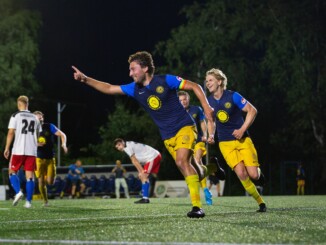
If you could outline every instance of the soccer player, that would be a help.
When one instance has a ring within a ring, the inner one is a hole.
[[[216,115],[218,139],[221,152],[227,163],[230,167],[237,175],[246,191],[254,198],[259,205],[258,212],[266,212],[266,205],[265,203],[251,179],[256,180],[260,178],[261,174],[259,166],[257,153],[253,143],[249,135],[248,128],[253,122],[257,113],[256,108],[237,92],[226,89],[227,85],[227,78],[221,70],[214,68],[206,72],[206,86],[211,94],[208,98],[209,103],[214,109],[214,115]],[[246,113],[245,120],[242,116],[243,112]]]
[[[126,141],[120,138],[114,140],[115,147],[118,151],[125,152],[130,158],[132,163],[136,168],[138,172],[138,176],[142,183],[142,193],[143,195],[141,199],[134,202],[137,204],[145,204],[150,203],[149,196],[149,189],[150,187],[149,176],[151,173],[156,174],[158,173],[160,166],[161,158],[161,154],[155,149],[149,146],[144,144],[131,141]]]
[[[26,208],[31,208],[31,203],[34,190],[34,172],[36,164],[37,144],[37,139],[40,131],[42,131],[40,122],[35,115],[28,110],[29,100],[27,96],[22,95],[18,97],[17,102],[18,111],[12,115],[9,122],[8,131],[4,153],[4,157],[8,160],[10,153],[10,147],[12,142],[14,141],[11,158],[9,164],[9,180],[16,194],[13,203],[15,207],[23,196],[20,186],[20,181],[17,175],[17,173],[22,166],[24,166],[25,175],[27,180],[26,185],[26,202],[24,206]]]
[[[210,137],[209,142],[214,141],[215,124],[213,120],[212,109],[209,105],[206,97],[200,85],[173,75],[154,75],[155,68],[151,54],[145,51],[141,51],[129,56],[129,75],[135,80],[128,84],[120,86],[102,82],[87,76],[73,66],[74,72],[74,79],[84,83],[103,93],[110,94],[129,95],[139,102],[142,107],[147,111],[159,129],[161,136],[164,141],[166,147],[174,159],[177,166],[183,175],[189,188],[193,209],[187,213],[187,217],[204,217],[205,213],[201,208],[201,204],[199,192],[200,189],[199,180],[209,173],[217,170],[217,166],[213,164],[207,165],[207,169],[198,165],[197,171],[191,164],[194,147],[197,135],[196,128],[193,120],[190,115],[186,112],[180,103],[177,94],[177,90],[181,89],[194,91],[200,102],[208,121],[208,129]]]
[[[56,175],[56,162],[54,156],[55,153],[54,148],[54,140],[55,136],[60,137],[61,141],[61,145],[64,152],[65,153],[69,152],[66,145],[67,139],[66,134],[59,129],[51,123],[44,123],[44,114],[39,111],[35,111],[34,113],[42,124],[42,132],[38,139],[38,143],[36,163],[37,168],[36,169],[35,174],[38,179],[38,187],[42,198],[44,203],[43,206],[49,206],[48,200],[47,189],[47,185],[53,185]]]
[[[124,175],[127,171],[126,170],[122,165],[121,161],[119,160],[116,161],[116,166],[112,169],[112,173],[116,174],[115,175],[115,188],[116,198],[119,199],[120,197],[120,186],[122,186],[124,190],[126,199],[127,198],[130,198],[129,193],[128,186],[125,178]]]
[[[209,180],[209,184],[208,189],[210,190],[213,185],[216,185],[217,195],[217,197],[220,197],[221,195],[220,187],[220,183],[218,182],[220,182],[218,178],[215,174],[216,173],[211,173],[213,174],[209,175],[208,180]]]
[[[190,105],[190,96],[188,92],[184,91],[179,91],[178,94],[179,99],[181,104],[192,117],[195,121],[198,133],[196,144],[194,148],[194,157],[198,163],[202,164],[202,157],[206,155],[206,147],[205,143],[207,139],[207,127],[204,114],[201,107],[199,106]],[[204,179],[200,181],[201,186],[204,191],[205,197],[205,198],[207,205],[212,205],[212,195],[208,188],[207,187],[207,180],[205,177]]]
[[[303,165],[301,162],[298,164],[297,171],[297,178],[296,176],[297,182],[297,195],[304,195],[305,191],[305,181],[306,177],[305,175],[305,171],[303,167]]]

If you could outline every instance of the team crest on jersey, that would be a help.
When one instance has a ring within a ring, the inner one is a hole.
[[[216,115],[217,119],[222,123],[224,123],[228,121],[229,120],[229,116],[227,112],[223,110],[219,110]]]
[[[159,86],[156,88],[156,92],[160,94],[162,94],[164,91],[164,87],[163,86]]]
[[[224,105],[226,109],[227,107],[227,109],[231,108],[231,103],[230,102],[226,102]]]
[[[198,116],[196,114],[192,114],[192,116],[194,119]]]
[[[247,102],[245,98],[242,98],[241,101],[242,104],[245,104]]]
[[[161,108],[161,104],[162,104],[160,99],[156,96],[152,95],[147,99],[147,102],[149,106],[152,110],[157,110]]]

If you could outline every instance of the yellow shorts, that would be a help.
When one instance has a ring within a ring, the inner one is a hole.
[[[202,150],[203,153],[202,156],[205,156],[207,152],[206,151],[206,146],[204,142],[199,142],[195,145],[194,149],[194,153],[195,155],[198,150]]]
[[[197,131],[196,126],[185,126],[179,130],[175,136],[165,140],[164,141],[165,146],[175,161],[176,159],[176,151],[181,148],[184,148],[192,150],[194,149],[197,137]]]
[[[297,186],[305,186],[305,180],[298,180],[297,182]]]
[[[35,174],[37,178],[48,176],[55,178],[56,174],[56,163],[55,158],[50,159],[46,159],[36,158],[36,169]]]
[[[255,166],[259,167],[257,152],[251,139],[251,138],[247,137],[245,138],[240,140],[224,141],[220,142],[219,145],[222,154],[226,162],[231,168],[232,170],[239,162],[243,161],[245,166]]]

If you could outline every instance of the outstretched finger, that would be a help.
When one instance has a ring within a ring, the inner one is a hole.
[[[80,72],[75,66],[71,66],[73,67],[71,68],[75,70],[75,72],[80,73]]]

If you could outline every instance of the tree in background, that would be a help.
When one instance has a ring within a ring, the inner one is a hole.
[[[321,192],[326,183],[326,158],[325,141],[326,101],[324,100],[326,93],[326,84],[325,77],[326,67],[325,56],[326,36],[325,23],[325,2],[317,0],[263,1],[255,1],[245,0],[233,1],[223,0],[219,1],[209,0],[202,4],[197,2],[190,6],[184,7],[183,12],[187,18],[187,23],[172,31],[170,39],[160,42],[156,48],[156,54],[164,57],[167,65],[160,71],[179,74],[197,81],[203,80],[205,76],[205,71],[213,67],[217,67],[223,70],[228,76],[228,88],[235,88],[257,106],[259,113],[251,133],[259,149],[261,162],[273,164],[272,169],[275,175],[279,175],[277,163],[285,158],[300,159],[306,159],[317,163],[316,173],[322,173],[320,176],[316,175],[316,182],[320,189],[316,188],[316,192]]]
[[[34,71],[39,58],[38,39],[38,31],[41,24],[39,14],[29,11],[23,10],[22,1],[16,0],[0,0],[0,88],[0,136],[3,147],[6,138],[8,122],[10,116],[16,109],[16,101],[19,95],[27,95],[31,100],[37,91],[40,88],[34,78]]]

